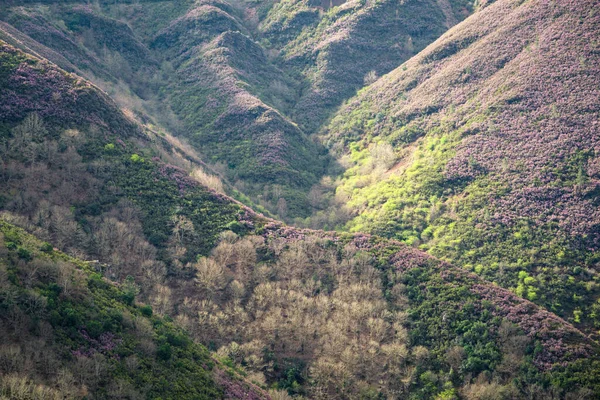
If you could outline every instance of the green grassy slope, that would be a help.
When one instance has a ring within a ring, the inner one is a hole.
[[[324,132],[323,140],[343,157],[348,167],[337,190],[339,199],[345,198],[355,216],[347,226],[351,230],[368,231],[403,240],[468,269],[569,319],[591,334],[599,329],[598,298],[598,215],[597,162],[599,109],[596,101],[600,77],[597,35],[600,30],[599,17],[592,2],[498,1],[461,23],[417,56],[360,93],[345,105]]]
[[[468,1],[350,1],[324,11],[321,2],[288,0],[276,3],[261,22],[259,28],[273,48],[280,50],[279,56],[281,65],[296,71],[303,76],[307,84],[293,111],[294,119],[309,132],[315,132],[330,114],[346,99],[355,94],[356,90],[371,83],[378,77],[390,71],[420,51],[448,29],[473,11],[473,5]]]

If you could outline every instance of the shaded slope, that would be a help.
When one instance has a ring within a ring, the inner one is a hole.
[[[18,7],[5,9],[2,19],[9,25],[4,34],[6,40],[10,40],[12,36],[39,54],[52,60],[65,69],[82,72],[104,84],[122,82],[126,82],[138,96],[145,97],[151,93],[151,88],[147,88],[153,74],[157,73],[158,63],[148,49],[135,36],[131,29],[125,23],[101,15],[96,8],[89,5],[74,4],[69,6],[54,5],[47,10],[40,6],[28,8]],[[49,50],[60,54],[60,58],[55,57]],[[10,27],[15,28],[17,32],[13,32]]]
[[[598,291],[594,283],[597,279],[598,223],[597,159],[599,109],[597,105],[600,55],[596,39],[600,30],[600,21],[593,2],[497,1],[446,33],[426,50],[349,101],[327,129],[323,138],[332,148],[352,150],[352,166],[346,173],[340,192],[350,196],[349,205],[361,214],[348,226],[399,238],[466,267],[583,325],[591,333],[598,326],[597,307]],[[378,142],[392,144],[401,167],[395,169],[393,160],[382,169],[374,169],[372,159],[378,148],[369,145]]]
[[[251,380],[317,398],[351,398],[357,395],[374,397],[399,395],[427,398],[497,392],[506,398],[573,394],[585,399],[599,394],[597,345],[563,320],[510,293],[403,244],[364,235],[346,235],[289,228],[269,220],[195,183],[185,170],[163,162],[182,162],[161,139],[126,117],[109,99],[87,82],[3,44],[1,53],[0,94],[3,98],[1,170],[3,218],[19,224],[62,249],[95,261],[94,268],[151,304],[155,313],[169,315],[196,339],[212,347],[227,366],[245,365]],[[27,257],[47,257],[36,251],[42,244],[9,232],[10,250],[6,259],[26,278],[31,276]],[[239,386],[228,384],[215,374],[213,380],[235,399]],[[100,278],[90,279],[119,298],[126,297]],[[171,357],[200,347],[189,344],[181,350],[172,348]],[[104,309],[84,308],[86,321]],[[179,338],[170,339],[165,339],[171,347],[181,347]],[[88,340],[79,332],[72,332],[77,341]],[[41,281],[39,288],[42,292],[52,281]],[[102,325],[97,333],[114,332]],[[53,306],[65,305],[59,295]],[[112,302],[110,307],[120,309],[126,306]]]
[[[281,64],[287,68],[291,68],[301,73],[308,84],[294,108],[293,115],[296,121],[310,132],[316,131],[335,108],[344,100],[355,94],[356,90],[371,83],[379,76],[388,72],[417,53],[441,35],[446,29],[472,12],[473,5],[466,1],[439,2],[433,1],[393,1],[355,1],[347,2],[324,12],[321,2],[307,1],[283,1],[274,5],[261,23],[260,30],[276,49],[280,49]]]
[[[192,9],[158,34],[153,43],[154,48],[165,53],[174,66],[177,74],[168,97],[174,111],[185,125],[185,134],[211,162],[224,163],[229,170],[230,179],[249,183],[244,191],[255,197],[264,193],[264,202],[271,202],[270,209],[275,209],[276,203],[287,203],[277,211],[282,215],[307,215],[308,207],[304,193],[317,179],[324,169],[323,152],[302,133],[295,124],[274,107],[278,106],[284,111],[295,95],[295,83],[280,70],[270,64],[261,47],[250,38],[247,31],[236,18],[234,10],[228,4],[207,2]],[[274,189],[279,195],[271,194]]]

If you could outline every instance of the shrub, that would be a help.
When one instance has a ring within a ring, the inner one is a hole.
[[[25,248],[21,247],[18,247],[17,252],[18,256],[22,259],[28,261],[32,260],[33,257],[32,256],[31,252]]]
[[[50,244],[46,242],[45,243],[44,242],[40,248],[40,251],[47,253],[51,253],[53,250],[53,246]]]
[[[143,315],[147,317],[151,317],[153,313],[152,307],[149,305],[145,305],[139,308],[142,314]]]
[[[157,350],[157,357],[162,360],[167,361],[171,358],[172,354],[172,346],[167,343],[163,343],[165,344],[160,345]]]

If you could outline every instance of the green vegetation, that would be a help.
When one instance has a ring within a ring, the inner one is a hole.
[[[327,226],[359,232],[369,232],[400,240],[473,272],[564,317],[587,332],[595,334],[600,324],[597,311],[599,297],[597,207],[598,198],[595,135],[588,128],[599,117],[597,111],[586,111],[598,79],[598,72],[578,63],[573,55],[588,53],[585,45],[563,42],[564,50],[543,55],[544,63],[535,68],[526,63],[533,55],[526,50],[524,38],[542,39],[516,22],[530,18],[520,14],[520,19],[498,19],[491,27],[479,22],[500,14],[504,6],[545,16],[546,6],[506,2],[487,7],[432,46],[347,102],[322,132],[322,140],[338,157],[344,171],[330,190],[336,195],[323,196],[322,211],[312,218],[298,222],[313,227]],[[559,107],[565,94],[561,88],[538,83],[553,79],[554,65],[563,67],[571,63],[579,70],[575,78],[582,97]],[[577,20],[587,27],[582,32],[596,32],[598,20],[590,14],[586,3],[552,22],[550,31],[557,31]],[[544,102],[533,101],[530,77],[537,79],[535,89]],[[557,4],[549,8],[558,13],[567,5]],[[553,135],[561,128],[569,132],[563,136]],[[501,87],[495,85],[500,76],[505,80]],[[345,213],[331,212],[345,206]],[[500,48],[495,38],[504,37]]]
[[[0,345],[0,395],[4,398],[117,398],[210,399],[223,398],[223,388],[216,383],[213,374],[218,367],[205,348],[192,342],[187,334],[166,319],[151,316],[151,308],[134,302],[128,295],[126,285],[116,286],[97,273],[90,264],[70,257],[58,251],[49,251],[45,244],[6,222],[0,220],[0,314],[2,341]],[[11,243],[18,244],[19,248],[11,251]],[[28,257],[22,257],[24,251],[28,252]]]
[[[2,6],[0,37],[93,80],[106,89],[107,95],[80,78],[0,42],[0,149],[0,336],[0,396],[4,398],[267,398],[261,388],[270,388],[273,399],[475,399],[596,398],[600,395],[600,354],[596,335],[600,326],[599,223],[600,163],[597,151],[598,54],[596,39],[600,21],[587,2],[455,1],[265,1],[229,4],[218,0]],[[224,193],[301,225],[352,231],[345,234],[289,228],[254,213]],[[474,11],[480,11],[445,35],[441,33]]]
[[[1,19],[10,25],[0,30],[0,38],[25,50],[32,51],[91,80],[150,126],[161,126],[187,140],[230,184],[224,187],[228,194],[240,192],[249,198],[248,206],[256,204],[283,219],[306,218],[320,207],[307,195],[334,163],[324,147],[310,137],[339,105],[357,90],[415,54],[472,11],[472,5],[466,0],[451,0],[445,10],[434,0],[399,2],[394,1],[319,3],[293,0],[280,2],[265,1],[230,4],[217,0],[199,1],[178,0],[165,2],[98,2],[90,4],[51,2],[47,5],[4,6]]]

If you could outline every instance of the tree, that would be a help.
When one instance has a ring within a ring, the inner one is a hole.
[[[190,219],[183,215],[179,215],[171,217],[174,223],[173,234],[178,242],[181,244],[186,238],[192,238],[195,232],[194,229],[194,225]]]
[[[208,291],[212,295],[217,291],[223,289],[225,284],[225,269],[211,258],[202,257],[193,265],[196,270],[196,274],[195,283],[200,287]]]
[[[41,119],[37,113],[31,113],[22,122],[22,123],[14,128],[12,132],[13,138],[11,141],[9,146],[12,151],[22,154],[26,162],[31,165],[36,161],[40,148],[40,143],[44,138],[47,132],[42,119]]]
[[[285,218],[287,214],[288,209],[287,208],[287,201],[282,197],[278,200],[276,208],[277,209],[277,213],[281,218]]]
[[[364,77],[364,84],[366,85],[370,85],[375,82],[378,78],[377,74],[375,70],[370,70]]]

